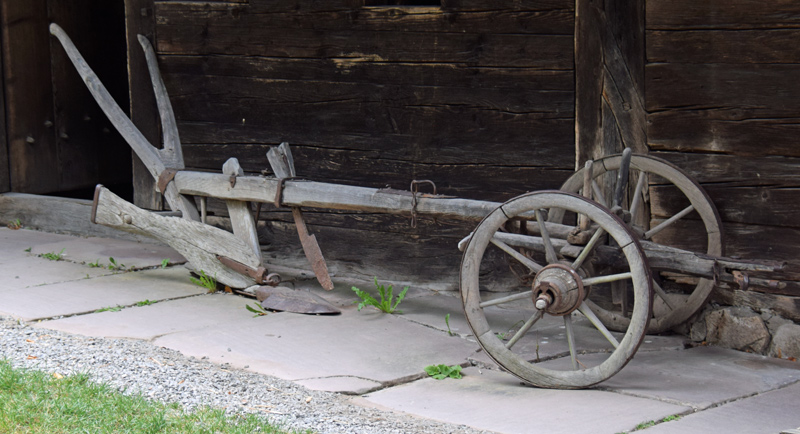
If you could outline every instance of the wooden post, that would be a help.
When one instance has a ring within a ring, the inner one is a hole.
[[[128,43],[128,66],[130,97],[130,118],[149,142],[156,145],[160,143],[160,120],[156,102],[144,54],[137,39],[137,34],[142,34],[155,44],[155,33],[154,0],[125,0],[126,18],[126,31]],[[133,174],[134,202],[137,206],[148,209],[163,209],[161,195],[156,191],[155,182],[148,169],[134,153],[133,158]]]
[[[613,153],[618,153],[627,146],[640,153],[647,153],[646,126],[646,114],[644,108],[644,5],[642,0],[576,0],[575,35],[576,169],[582,167],[586,160],[598,158]]]

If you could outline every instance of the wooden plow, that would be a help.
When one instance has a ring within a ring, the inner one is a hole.
[[[291,151],[286,143],[271,149],[268,158],[276,177],[245,176],[235,157],[226,161],[220,174],[185,170],[175,119],[150,43],[142,35],[138,38],[144,50],[162,123],[164,142],[160,151],[150,144],[116,104],[60,27],[51,23],[50,32],[57,37],[101,108],[148,168],[172,210],[181,217],[160,215],[137,208],[100,185],[96,189],[92,222],[159,239],[185,256],[195,270],[202,270],[230,287],[256,291],[257,285],[276,285],[280,278],[264,269],[250,202],[291,208],[305,254],[321,285],[328,290],[333,288],[320,248],[303,221],[301,207],[449,217],[479,222],[475,230],[457,245],[463,252],[460,274],[460,289],[465,315],[473,333],[487,354],[506,370],[534,386],[553,388],[583,388],[612,377],[632,358],[647,333],[660,333],[684,322],[702,307],[717,282],[779,286],[783,283],[748,277],[748,272],[780,270],[782,263],[724,258],[721,221],[713,203],[697,183],[671,163],[646,155],[632,155],[630,151],[589,162],[558,190],[524,194],[502,204],[407,191],[365,188],[296,179]],[[705,246],[693,252],[655,242],[658,233],[691,215],[702,222],[703,232],[697,241]],[[652,183],[670,186],[682,192],[680,211],[657,224],[650,223],[647,187]],[[205,224],[205,199],[210,197],[226,200],[233,233]],[[547,361],[539,359],[539,329],[563,327],[563,350]],[[671,273],[691,282],[688,292],[665,291],[661,276]],[[505,293],[487,292],[485,288],[507,287]],[[505,263],[505,276],[497,270],[498,258]]]

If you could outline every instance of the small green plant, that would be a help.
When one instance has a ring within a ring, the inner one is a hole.
[[[154,304],[157,302],[155,301],[150,301],[149,299],[145,299],[147,300],[141,301],[136,303],[136,306],[140,306],[138,307]]]
[[[7,224],[7,227],[13,230],[16,230],[22,228],[22,224],[19,218],[16,219]]]
[[[169,264],[169,262],[170,262],[168,258],[161,260],[161,267],[162,269],[166,268]]]
[[[378,290],[380,297],[380,302],[373,297],[368,293],[354,286],[351,288],[361,300],[361,302],[357,301],[353,303],[358,303],[357,307],[359,311],[364,307],[368,305],[373,306],[386,313],[402,313],[402,311],[397,310],[397,308],[404,298],[409,288],[408,286],[404,287],[403,291],[398,295],[393,304],[393,286],[388,284],[388,287],[378,284],[377,277],[374,278],[375,285]]]
[[[113,257],[109,257],[109,260],[110,264],[108,265],[108,269],[118,271],[123,270],[125,269],[125,265],[118,262]]]
[[[505,340],[508,334],[509,333],[504,332],[502,333],[498,333],[497,332],[496,337],[501,340]]]
[[[666,417],[662,419],[662,422],[666,422],[678,420],[682,417],[676,414],[675,415],[671,415]]]
[[[91,262],[87,264],[90,268],[102,268],[103,266],[104,265],[100,264],[99,259],[94,262]]]
[[[191,282],[197,285],[208,289],[208,292],[215,292],[217,288],[216,274],[212,277],[207,275],[203,270],[199,270],[199,279],[192,277],[190,277]]]
[[[51,252],[47,253],[40,254],[39,256],[46,259],[54,261],[58,261],[63,259],[65,249],[62,248],[60,252],[58,253]]]
[[[24,251],[30,253],[32,251],[32,247],[29,247],[24,250]]]
[[[447,378],[459,379],[462,378],[461,372],[462,368],[460,365],[456,365],[450,366],[443,364],[435,365],[426,366],[424,369],[427,374],[435,379],[440,380]]]
[[[117,312],[122,310],[123,308],[122,306],[116,305],[118,306],[114,306],[104,307],[96,310],[94,313],[109,312]]]
[[[455,334],[453,331],[452,333],[449,323],[450,314],[448,312],[445,317],[445,322],[447,327],[447,331],[449,336],[454,336]]]
[[[266,316],[269,312],[264,309],[260,304],[256,303],[255,302],[252,306],[250,305],[246,305],[246,309],[251,312],[255,314],[253,317]]]

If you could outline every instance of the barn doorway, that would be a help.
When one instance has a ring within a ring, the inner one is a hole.
[[[2,124],[0,134],[0,191],[42,194],[91,199],[94,186],[101,182],[130,199],[132,195],[131,152],[127,145],[108,121],[91,96],[58,41],[49,34],[49,23],[54,22],[63,27],[112,95],[123,109],[129,108],[126,37],[124,1],[103,0],[0,0],[0,21],[2,44]]]

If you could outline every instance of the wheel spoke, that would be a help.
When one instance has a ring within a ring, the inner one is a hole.
[[[600,276],[583,279],[583,283],[584,287],[604,283],[608,283],[632,278],[632,275],[629,271],[624,273],[614,274],[612,275]]]
[[[479,304],[479,307],[483,308],[512,301],[519,300],[527,298],[532,298],[532,294],[529,290],[525,292],[519,293],[512,295],[486,301]]]
[[[578,269],[583,263],[605,232],[602,228],[598,228],[595,233],[584,248],[579,255],[572,264],[570,268]]]
[[[652,281],[653,288],[655,292],[665,303],[671,310],[678,309],[669,298],[661,286],[654,280]]]
[[[543,311],[537,310],[515,334],[506,344],[505,347],[510,350],[528,331],[543,315]]]
[[[658,233],[670,225],[674,223],[694,210],[694,205],[690,205],[684,209],[667,220],[661,223],[644,234],[644,239],[648,240],[654,235]]]
[[[546,260],[548,264],[552,264],[558,262],[557,256],[554,248],[550,238],[549,232],[546,227],[541,211],[537,209],[535,213],[536,218],[545,247]]]
[[[631,225],[633,225],[636,219],[638,212],[639,205],[642,199],[642,193],[645,182],[647,177],[647,173],[643,171],[639,173],[639,178],[635,190],[632,202],[629,210],[630,212]]]
[[[595,180],[592,180],[592,188],[594,196],[595,202],[599,203],[605,207],[608,207],[608,203],[607,203],[601,190],[598,184]]]
[[[621,315],[627,318],[628,314],[628,307],[627,286],[625,282],[617,280],[617,281],[611,282],[612,301],[615,303],[619,303],[621,310]]]
[[[577,308],[595,327],[614,347],[618,349],[619,343],[616,339],[608,330],[602,323],[588,305],[584,302]]]
[[[493,237],[490,242],[508,254],[528,268],[532,271],[536,272],[540,271],[543,267],[514,249],[505,243],[499,240],[495,237]]]
[[[578,370],[574,338],[574,333],[570,314],[563,316],[565,325],[568,346],[569,348],[571,361],[573,370]]]

